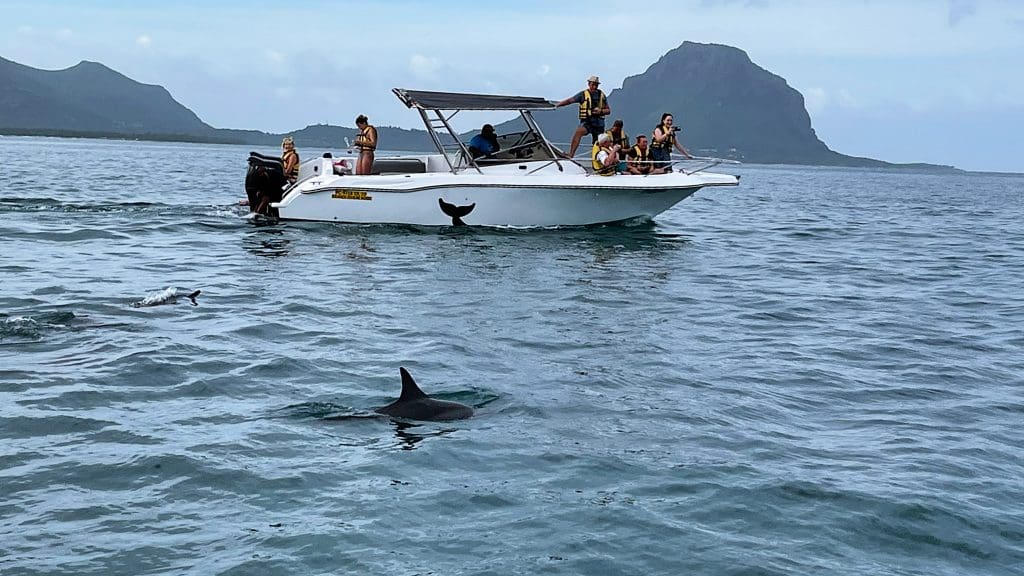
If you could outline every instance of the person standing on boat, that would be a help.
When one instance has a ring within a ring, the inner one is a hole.
[[[281,146],[283,151],[281,158],[281,162],[283,167],[283,171],[288,181],[294,183],[298,176],[299,166],[300,162],[298,153],[295,149],[293,138],[290,135],[283,138]]]
[[[360,132],[356,137],[354,146],[359,149],[359,155],[357,161],[355,175],[366,175],[371,174],[374,161],[375,150],[378,143],[378,136],[376,128],[368,123],[368,118],[364,115],[359,115],[356,119],[356,126]]]
[[[648,145],[647,137],[641,134],[636,137],[636,145],[631,148],[627,154],[628,162],[627,172],[630,174],[638,175],[661,174],[665,172],[662,168],[656,168],[652,161],[651,151]]]
[[[597,138],[597,142],[593,145],[591,154],[592,160],[592,166],[596,173],[603,176],[611,176],[616,174],[619,160],[618,155],[620,147],[612,144],[610,135],[602,132]]]
[[[583,135],[587,133],[591,134],[593,143],[597,144],[597,137],[605,131],[604,117],[611,113],[605,94],[598,88],[600,83],[598,76],[591,76],[588,80],[588,88],[576,94],[557,103],[556,108],[575,103],[579,103],[579,115],[580,123],[573,135],[569,153],[570,157],[574,156]]]
[[[474,159],[483,156],[488,156],[498,152],[501,148],[496,135],[494,127],[490,124],[484,124],[481,129],[481,133],[473,137],[468,144],[469,151]]]
[[[673,147],[689,159],[693,158],[690,154],[679,142],[676,136],[679,128],[673,124],[674,120],[672,114],[666,112],[662,116],[661,123],[653,130],[651,147],[654,160],[658,166],[662,168],[667,172],[672,172],[671,161],[671,154]]]

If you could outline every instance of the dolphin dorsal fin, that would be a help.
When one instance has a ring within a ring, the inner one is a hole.
[[[399,401],[409,401],[428,397],[418,386],[411,375],[409,373],[404,367],[400,367],[400,372],[402,380],[402,389]]]

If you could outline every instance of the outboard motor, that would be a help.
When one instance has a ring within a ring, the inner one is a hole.
[[[275,157],[263,155],[256,152],[251,152],[248,161],[249,166],[245,180],[245,187],[251,211],[268,216],[277,217],[277,210],[269,205],[274,202],[280,202],[283,195],[283,188],[287,182],[280,159]]]

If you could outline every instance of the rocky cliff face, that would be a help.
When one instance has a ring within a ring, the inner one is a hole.
[[[664,111],[672,113],[677,126],[681,127],[680,140],[693,154],[733,158],[749,162],[819,164],[876,165],[881,163],[865,159],[847,157],[830,150],[815,134],[801,94],[779,77],[754,64],[744,51],[730,46],[686,42],[668,52],[641,74],[625,78],[621,88],[607,93],[612,112],[607,123],[616,118],[623,119],[627,133],[650,135]],[[546,136],[557,141],[567,141],[578,123],[575,106],[537,115]]]
[[[662,112],[673,112],[677,126],[681,126],[683,145],[722,156],[735,156],[746,161],[781,162],[799,160],[806,163],[821,163],[834,155],[815,135],[801,94],[789,86],[784,79],[755,65],[743,51],[729,46],[685,43],[661,57],[642,74],[626,78],[621,89],[613,91],[609,98],[635,126],[649,132],[659,121]]]
[[[139,83],[98,63],[84,61],[73,67],[57,71],[39,70],[0,58],[0,128],[11,129],[53,130],[137,135],[146,134],[176,134],[209,135],[214,130],[198,118],[192,111],[175,101],[164,87]]]

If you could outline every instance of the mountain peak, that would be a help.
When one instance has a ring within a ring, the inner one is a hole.
[[[0,127],[14,129],[53,130],[77,132],[140,134],[204,134],[213,130],[192,112],[174,100],[163,87],[140,83],[98,62],[83,60],[74,66],[61,70],[42,70],[15,63],[0,62],[0,95],[4,105],[0,109]]]
[[[71,74],[84,75],[91,75],[99,77],[105,77],[112,76],[125,79],[137,84],[139,83],[101,63],[87,60],[82,60],[77,64],[66,69],[57,71]]]
[[[616,116],[620,113],[619,102],[629,103],[628,115],[646,133],[658,123],[663,112],[673,113],[682,129],[681,142],[701,155],[715,155],[759,162],[783,162],[836,163],[838,156],[817,138],[805,109],[802,95],[787,84],[785,80],[753,63],[745,51],[731,46],[716,44],[704,44],[686,41],[668,52],[641,74],[625,78],[621,89],[608,96]]]
[[[87,60],[81,60],[80,62],[73,66],[67,69],[70,70],[96,70],[113,71],[113,70],[101,63]]]
[[[666,53],[663,57],[669,57],[682,56],[693,57],[702,55],[707,56],[714,56],[726,58],[735,58],[747,62],[751,62],[748,54],[742,49],[728,45],[712,43],[699,43],[685,40],[682,44]]]

